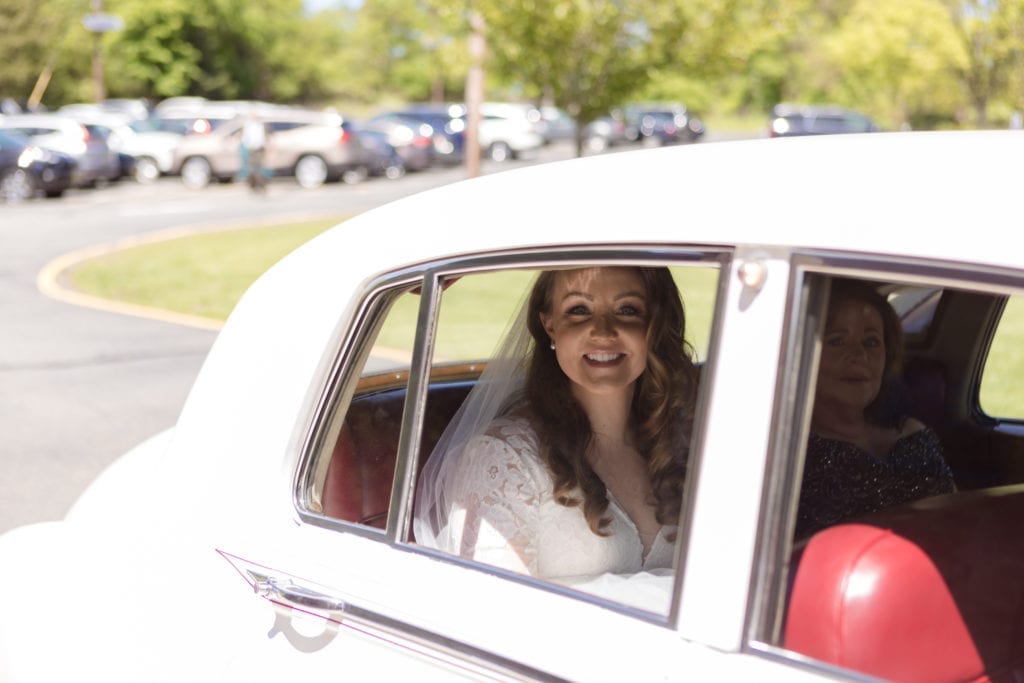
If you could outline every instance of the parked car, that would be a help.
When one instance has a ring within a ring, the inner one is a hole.
[[[235,120],[242,114],[258,107],[264,110],[277,107],[266,103],[211,101],[204,98],[183,97],[164,100],[155,107],[151,116],[146,119],[153,129],[185,135],[194,133],[201,134],[212,132],[222,125]]]
[[[263,159],[264,166],[275,175],[294,177],[298,184],[307,188],[316,188],[324,183],[339,180],[346,172],[357,171],[362,167],[361,151],[348,122],[336,113],[277,107],[255,110],[251,114],[264,122],[268,130],[267,144]],[[241,168],[240,143],[245,116],[239,115],[233,119],[214,128],[206,133],[192,133],[182,138],[175,150],[171,173],[180,174],[188,187],[201,188],[213,181],[228,181],[239,175]]]
[[[535,107],[528,104],[496,102],[484,102],[481,106],[481,120],[479,132],[479,140],[481,149],[487,157],[495,161],[504,161],[534,154],[545,144],[541,112]]]
[[[625,108],[625,127],[627,138],[647,146],[657,146],[696,142],[703,136],[705,129],[702,120],[690,112],[682,104],[656,104],[654,105],[634,105]]]
[[[575,141],[577,126],[575,121],[566,111],[554,106],[546,105],[539,108],[542,134],[546,145],[557,142]]]
[[[406,171],[404,161],[395,147],[388,142],[387,135],[379,131],[359,129],[356,136],[362,149],[366,172],[370,176],[383,176],[389,179],[396,179],[405,175]]]
[[[133,134],[122,131],[124,150],[135,158],[134,178],[139,182],[148,183],[155,181],[159,176],[170,174],[173,168],[174,154],[183,137],[181,133],[160,129],[160,119],[143,119],[130,122],[128,126]]]
[[[460,116],[458,111],[453,111],[446,105],[414,104],[392,113],[404,118],[419,121],[430,126],[433,131],[432,142],[433,156],[432,163],[447,166],[463,163],[465,156],[465,120]]]
[[[585,148],[592,152],[601,152],[610,147],[626,144],[630,141],[626,134],[626,125],[622,114],[618,112],[613,112],[606,116],[600,117],[589,123],[584,127],[583,136]]]
[[[832,134],[877,132],[881,129],[870,117],[856,111],[834,106],[779,104],[772,109],[769,131],[770,137],[779,137]]]
[[[0,201],[9,203],[25,200],[41,193],[48,197],[60,197],[71,187],[75,166],[75,160],[68,155],[43,149],[34,145],[26,138],[15,132],[0,130]]]
[[[102,136],[110,148],[120,155],[122,162],[122,174],[131,176],[139,182],[147,183],[155,181],[160,175],[169,173],[172,167],[174,151],[182,138],[182,133],[159,130],[159,119],[137,119],[126,113],[110,110],[102,106],[78,104],[60,108],[59,112],[70,117],[87,127],[90,133]]]
[[[541,112],[535,107],[528,104],[492,102],[484,102],[480,108],[480,123],[478,131],[478,143],[482,155],[494,161],[505,161],[536,153],[545,143]],[[454,103],[417,105],[414,110],[441,112],[461,120],[464,127],[468,121],[468,111],[466,105]]]
[[[434,160],[434,144],[435,133],[433,127],[419,116],[407,116],[401,113],[386,112],[376,115],[358,126],[359,130],[375,131],[385,135],[388,143],[394,147],[402,159],[405,168],[409,171],[421,171],[430,167]]]
[[[112,179],[120,173],[120,163],[116,155],[100,136],[90,134],[86,127],[71,118],[51,113],[19,114],[0,117],[0,130],[14,131],[29,138],[34,145],[48,150],[66,154],[74,158],[76,162],[73,185],[77,187],[90,187]]]
[[[1024,395],[1019,349],[1024,342],[1024,251],[1011,247],[1020,222],[1017,173],[1024,143],[1018,132],[998,131],[744,141],[600,155],[493,174],[410,196],[348,220],[284,258],[252,286],[235,308],[203,365],[175,427],[125,455],[94,482],[64,520],[15,529],[1,536],[0,676],[13,683],[62,680],[318,680],[341,676],[387,680],[778,681],[1017,680],[1024,671]],[[483,557],[457,557],[418,542],[411,524],[421,464],[487,361],[536,271],[609,265],[670,267],[686,308],[686,333],[701,369],[672,571],[546,580],[494,567]],[[829,292],[833,277],[858,278],[888,296],[902,321],[908,407],[939,436],[959,491],[836,523],[807,539],[793,538]]]

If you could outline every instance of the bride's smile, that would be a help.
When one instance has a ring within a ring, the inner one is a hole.
[[[648,320],[648,305],[643,281],[636,269],[625,267],[604,267],[562,272],[557,276],[552,294],[552,310],[550,315],[542,315],[542,321],[554,347],[561,368],[573,383],[574,392],[587,394],[628,393],[646,367],[647,353],[646,333]]]

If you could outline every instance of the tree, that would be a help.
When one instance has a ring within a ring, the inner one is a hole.
[[[906,124],[932,126],[936,121],[953,120],[956,111],[964,101],[964,94],[956,75],[966,63],[966,57],[956,37],[955,29],[945,8],[935,0],[905,0],[895,3],[884,0],[858,0],[850,12],[822,42],[823,68],[820,73],[821,89],[830,93],[838,103],[866,110],[883,123],[895,128]]]
[[[332,37],[324,26],[312,24],[303,14],[301,0],[265,0],[255,3],[244,0],[213,0],[197,4],[189,0],[150,0],[143,4],[130,0],[108,0],[108,8],[124,19],[125,29],[110,37],[108,61],[111,93],[144,95],[156,98],[187,94],[223,99],[251,98],[290,101],[324,94],[325,63]]]
[[[505,77],[520,84],[526,96],[539,100],[544,98],[568,112],[577,122],[577,153],[582,154],[582,130],[584,125],[626,101],[646,84],[657,67],[668,63],[673,53],[672,46],[685,32],[689,17],[684,2],[651,3],[646,0],[538,0],[517,5],[513,12],[502,0],[488,0],[477,3],[486,23],[492,68]]]
[[[959,67],[958,74],[969,95],[975,114],[975,123],[980,129],[988,125],[988,106],[991,100],[1004,93],[1016,82],[1015,92],[1010,98],[1018,108],[1021,104],[1021,77],[1019,71],[1022,65],[1022,40],[1024,36],[1024,0],[944,0],[954,25],[958,44],[966,55],[966,60]]]
[[[461,16],[446,4],[429,2],[425,0],[376,0],[363,3],[357,10],[347,10],[341,39],[338,45],[340,66],[337,92],[365,101],[377,101],[395,98],[406,100],[443,100],[450,96],[461,95],[466,72],[466,30]]]
[[[89,35],[80,22],[84,9],[84,0],[0,0],[0,24],[3,28],[0,39],[0,97],[9,97],[26,102],[41,76],[53,75],[44,91],[46,103],[60,104],[83,97],[89,90]]]

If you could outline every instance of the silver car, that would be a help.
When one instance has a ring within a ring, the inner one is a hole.
[[[341,178],[348,173],[361,171],[362,157],[355,135],[343,118],[338,114],[281,107],[259,111],[253,114],[241,115],[205,133],[192,133],[183,137],[176,150],[170,172],[180,174],[187,187],[202,188],[214,180],[229,181],[241,173],[241,136],[246,116],[255,115],[266,124],[268,135],[263,160],[265,167],[275,175],[293,176],[302,187],[313,188]]]

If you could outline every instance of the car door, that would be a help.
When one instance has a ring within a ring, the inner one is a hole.
[[[343,634],[336,642],[350,643],[352,633],[368,634],[384,643],[393,661],[443,662],[444,672],[474,676],[621,680],[633,676],[672,679],[723,674],[800,677],[800,673],[739,652],[749,593],[752,542],[758,518],[764,454],[771,433],[770,416],[786,292],[787,261],[756,257],[733,263],[722,249],[625,249],[544,251],[455,258],[381,276],[360,295],[354,324],[339,334],[306,426],[292,494],[299,521],[286,558],[239,542],[220,551],[242,574],[239,590],[255,590],[280,614],[315,614]],[[706,387],[699,401],[694,456],[677,549],[686,570],[686,587],[676,580],[679,572],[632,581],[612,576],[596,582],[565,583],[540,579],[422,546],[411,535],[417,471],[431,444],[476,378],[532,275],[541,268],[646,263],[671,266],[683,296]],[[487,315],[460,319],[461,299]],[[753,423],[736,430],[732,410],[744,411]],[[744,339],[755,332],[764,343],[753,353]],[[733,286],[742,263],[749,285]],[[736,495],[723,497],[722,485]],[[722,543],[724,533],[736,542]]]

